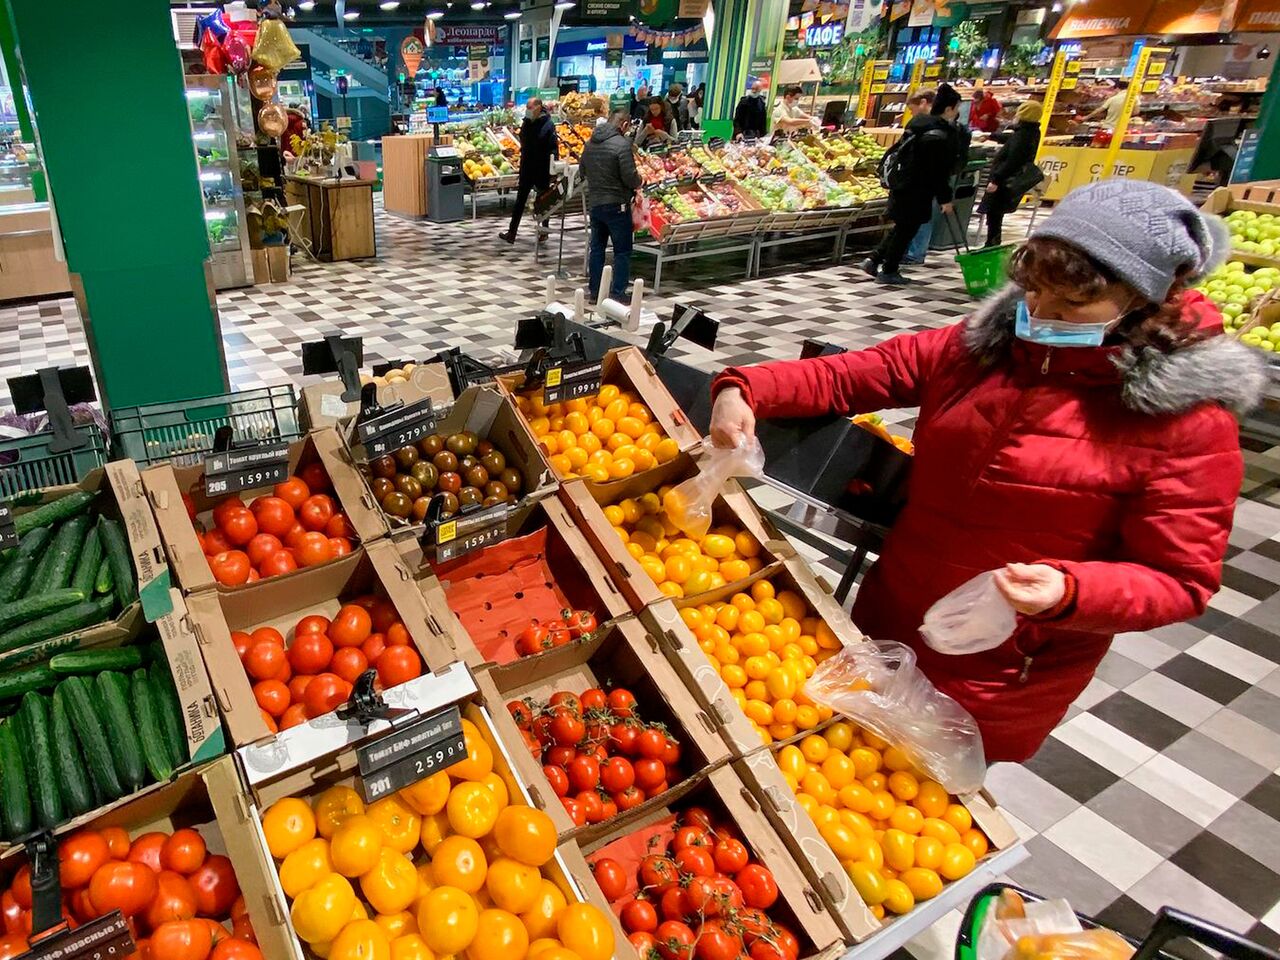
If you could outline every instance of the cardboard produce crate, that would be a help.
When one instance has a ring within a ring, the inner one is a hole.
[[[97,496],[89,508],[91,513],[104,515],[120,522],[128,542],[139,591],[139,599],[117,613],[113,619],[39,642],[0,652],[0,670],[10,670],[41,661],[55,653],[91,647],[118,645],[136,636],[145,622],[153,622],[170,612],[170,572],[153,515],[144,493],[137,466],[130,460],[118,460],[91,471],[77,484],[46,488],[8,501],[14,516],[18,517],[45,504],[77,492],[97,492]]]
[[[439,565],[427,559],[419,542],[409,537],[396,542],[402,557],[435,608],[459,619],[467,640],[457,654],[475,669],[491,663],[505,664],[517,660],[516,640],[532,619],[555,619],[565,609],[591,611],[601,623],[630,614],[628,603],[560,502],[553,497],[518,506],[508,513],[500,539]],[[464,520],[458,524],[458,539],[464,541],[472,534]]]
[[[1249,184],[1238,184],[1215,189],[1201,207],[1204,211],[1225,217],[1232,212],[1239,210],[1272,214],[1280,218],[1280,190],[1273,187]],[[1228,258],[1254,266],[1280,267],[1280,251],[1271,257],[1238,249],[1233,246]]]
[[[251,785],[247,835],[256,844],[260,856],[272,863],[261,823],[263,813],[278,799],[294,796],[310,801],[332,785],[356,785],[357,753],[349,749],[340,753],[327,755],[310,766],[282,775],[263,774]],[[454,702],[461,707],[463,716],[476,725],[493,752],[494,770],[504,782],[512,804],[530,805],[522,768],[495,733],[490,712],[476,700],[476,689],[464,668],[459,665],[450,673],[456,675],[456,682],[418,690],[402,704],[412,712],[403,722],[427,715]],[[289,917],[289,904],[274,868],[269,867],[267,888],[263,893],[268,912],[281,918],[282,939],[288,948],[271,954],[272,960],[300,960],[312,954],[294,934]],[[587,898],[570,875],[559,852],[542,869],[543,875],[558,886],[568,902],[581,902]],[[386,733],[391,727],[381,721],[370,728],[377,736]],[[419,846],[412,855],[418,865],[429,860]],[[599,909],[608,911],[602,902],[596,902]]]
[[[638,498],[665,485],[675,485],[695,474],[697,469],[689,454],[681,454],[676,459],[645,473],[623,480],[600,484],[578,479],[561,484],[560,496],[573,518],[601,559],[610,575],[620,587],[635,611],[668,598],[632,555],[605,516],[603,508],[627,498]],[[737,481],[730,479],[714,503],[712,527],[728,524],[750,533],[761,545],[761,569],[771,568],[794,551]],[[737,582],[744,585],[759,575],[759,571]]]
[[[680,811],[694,804],[709,811],[714,823],[727,823],[733,826],[755,861],[771,871],[779,889],[779,899],[766,911],[774,922],[785,925],[801,942],[800,957],[831,960],[844,951],[844,937],[823,900],[814,891],[810,881],[763,814],[757,798],[730,767],[722,767],[699,777],[693,788],[667,806],[641,812],[639,808],[609,825],[611,829],[592,840],[578,843],[579,857],[568,856],[569,868],[581,887],[604,899],[593,878],[590,864],[603,856],[619,861],[629,876],[627,892],[613,908],[618,911],[635,896],[635,867],[646,853],[662,850],[671,836]]]
[[[270,858],[265,856],[244,823],[249,806],[232,757],[227,756],[188,771],[160,788],[59,831],[59,837],[83,826],[98,829],[121,827],[132,840],[152,831],[170,832],[183,827],[195,828],[204,839],[209,855],[223,855],[230,859],[263,957],[283,957],[287,942],[281,916],[270,908],[274,905],[268,895],[274,873]],[[13,847],[0,862],[0,870],[7,875],[27,862],[27,856]]]
[[[666,600],[647,607],[640,616],[653,635],[659,638],[661,647],[676,671],[718,723],[721,734],[737,758],[761,750],[762,741],[735,700],[729,688],[698,645],[697,639],[681,617],[680,609],[702,603],[724,600],[741,590],[741,584],[727,586],[696,599]],[[785,590],[798,593],[809,606],[811,614],[820,618],[843,644],[854,644],[864,639],[840,606],[814,577],[806,563],[797,556],[791,556],[757,575],[757,579],[768,579],[779,594]]]
[[[633,394],[647,406],[667,437],[674,439],[681,451],[688,451],[701,443],[701,436],[672,397],[669,391],[640,349],[633,346],[610,349],[598,363],[598,376],[601,385],[613,385]],[[597,365],[577,363],[551,369],[546,372],[554,388],[563,374],[567,385],[579,374],[594,380]],[[524,395],[524,374],[498,376],[496,382],[499,388],[514,398]],[[521,414],[520,422],[528,437],[536,443],[538,439],[532,434],[527,414]],[[545,394],[545,386],[532,392],[541,399]],[[586,397],[593,398],[598,391],[592,390]]]
[[[446,366],[442,363],[420,363],[406,361],[414,366],[409,375],[402,379],[391,374],[361,375],[362,383],[374,382],[377,386],[377,402],[386,408],[399,403],[409,404],[430,397],[434,403],[442,406],[452,403],[453,397]],[[359,400],[349,402],[342,399],[345,388],[337,377],[303,387],[299,404],[300,417],[305,430],[312,430],[349,424],[360,410]],[[387,365],[372,365],[375,370]],[[407,364],[401,364],[394,369],[400,369]]]
[[[273,735],[263,720],[252,690],[252,683],[237,654],[231,636],[232,631],[250,632],[265,625],[278,629],[290,643],[293,629],[301,617],[312,614],[332,617],[344,603],[364,594],[384,595],[394,606],[424,663],[423,676],[403,686],[431,679],[430,671],[441,672],[456,660],[451,648],[456,641],[443,638],[452,625],[434,620],[391,543],[385,541],[372,543],[338,560],[285,577],[263,580],[234,591],[207,591],[187,597],[192,621],[234,749],[261,744],[263,756],[270,755],[279,764],[291,766],[306,760],[310,730],[335,724],[331,713]],[[399,687],[384,692],[388,703],[395,703]]]
[[[152,507],[164,547],[179,584],[186,595],[214,589],[225,592],[233,592],[251,586],[223,587],[215,580],[181,496],[189,492],[194,502],[198,521],[212,527],[211,512],[216,502],[203,494],[203,465],[185,467],[162,464],[143,471],[141,482]],[[337,505],[347,515],[360,543],[368,543],[387,535],[388,527],[362,478],[356,470],[336,431],[322,428],[289,445],[290,475],[311,463],[318,462],[326,469]],[[272,487],[241,491],[239,495],[246,505],[258,496],[271,495]],[[298,575],[299,571],[271,579],[287,581]]]
[[[545,704],[555,692],[566,691],[578,694],[593,687],[608,690],[621,687],[630,690],[637,698],[636,714],[646,723],[661,723],[681,746],[680,779],[669,783],[672,788],[628,811],[630,815],[661,808],[694,783],[699,774],[728,762],[730,753],[717,735],[715,723],[693,698],[670,666],[658,655],[657,643],[636,620],[628,618],[581,640],[534,657],[491,668],[475,677],[501,739],[516,750],[524,746],[521,732],[504,706],[508,702],[527,699]],[[574,838],[585,842],[610,830],[609,822],[575,827],[540,770],[527,786],[534,803],[553,817],[562,839]],[[542,765],[540,758],[533,758],[537,767]]]
[[[780,743],[733,762],[733,768],[757,798],[768,819],[815,889],[830,908],[839,925],[855,943],[895,923],[893,918],[878,921],[858,894],[836,855],[822,837],[815,823],[800,805],[784,779],[775,757],[784,744]],[[1017,834],[1000,813],[994,799],[984,790],[959,800],[970,812],[975,824],[981,828],[990,841],[990,850],[979,864],[1018,842]],[[944,891],[956,884],[963,884],[966,878],[944,884]]]

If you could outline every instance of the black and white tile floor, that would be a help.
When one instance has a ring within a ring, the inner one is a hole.
[[[1159,907],[1171,903],[1280,948],[1280,451],[1249,440],[1246,489],[1239,504],[1222,589],[1205,615],[1190,623],[1120,636],[1069,716],[1028,764],[995,766],[989,786],[1028,839],[1032,857],[1013,871],[1013,879],[1038,892],[1069,897],[1074,907],[1126,932],[1142,933]],[[556,249],[535,260],[531,233],[510,249],[495,242],[503,222],[493,216],[451,225],[412,223],[378,214],[379,258],[363,262],[312,265],[295,256],[296,271],[290,283],[224,293],[218,296],[231,379],[238,389],[301,380],[298,344],[336,330],[364,336],[366,358],[425,358],[444,347],[459,346],[478,354],[510,347],[514,318],[539,308]],[[648,303],[665,316],[677,300],[701,305],[722,323],[716,350],[679,346],[687,361],[707,367],[796,356],[802,340],[813,337],[859,348],[896,334],[951,323],[971,306],[950,256],[935,254],[907,289],[886,289],[871,282],[850,265],[783,268],[743,282],[740,255],[665,270],[663,296]],[[84,336],[71,299],[0,309],[0,377],[41,365],[88,360]],[[944,958],[954,940],[954,922],[941,925],[912,946],[915,952]],[[580,234],[566,241],[568,269],[581,270],[582,248]],[[892,418],[909,427],[913,411],[897,411]],[[643,276],[652,262],[636,258]]]

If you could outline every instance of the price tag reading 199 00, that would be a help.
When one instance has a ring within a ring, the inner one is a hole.
[[[368,458],[372,459],[417,442],[435,432],[437,416],[431,398],[427,397],[373,418],[356,426],[356,438],[364,447]]]
[[[372,802],[421,780],[464,759],[467,755],[459,708],[452,706],[440,712],[410,723],[371,743],[357,748],[361,788],[366,802]]]
[[[602,365],[598,361],[574,368],[564,367],[554,367],[547,370],[544,383],[544,403],[549,404],[581,397],[596,393],[600,390],[602,375]]]
[[[32,946],[29,952],[22,954],[23,960],[121,960],[136,955],[136,946],[129,930],[128,923],[118,909],[80,926],[73,930],[68,930],[43,939]]]
[[[285,441],[252,447],[212,453],[205,457],[205,492],[207,496],[213,497],[280,483],[289,477],[289,447]]]
[[[16,531],[11,507],[7,504],[0,504],[0,550],[8,549],[18,545],[19,537]]]

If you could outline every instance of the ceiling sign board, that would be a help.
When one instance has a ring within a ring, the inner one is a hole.
[[[1098,37],[1136,35],[1143,32],[1143,25],[1147,20],[1154,5],[1154,0],[1081,0],[1069,7],[1050,35],[1052,40],[1081,39]]]

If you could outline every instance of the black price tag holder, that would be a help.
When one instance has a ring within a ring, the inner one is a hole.
[[[213,450],[204,460],[204,486],[206,496],[212,498],[237,493],[243,490],[273,485],[285,481],[289,475],[289,442],[280,440],[238,443],[232,440],[233,432],[231,426],[221,426],[215,434]]]
[[[15,522],[12,507],[6,503],[0,503],[0,550],[6,550],[17,546],[20,539],[16,531]]]
[[[438,422],[451,408],[437,409],[429,396],[408,404],[400,403],[384,408],[376,405],[376,387],[369,383],[361,393],[362,406],[354,427],[356,445],[363,447],[365,461],[370,461],[400,448],[414,444],[435,432]]]
[[[544,374],[543,402],[548,405],[566,400],[571,400],[598,393],[602,382],[602,361],[596,360],[572,365],[564,364],[547,368]]]
[[[708,149],[713,150],[721,149],[725,146],[726,142],[723,137],[713,137],[708,140],[706,145]]]
[[[26,845],[31,861],[32,921],[31,948],[21,955],[22,960],[123,960],[135,953],[136,947],[126,920],[118,909],[71,930],[63,913],[57,841],[49,831],[43,831],[27,838]]]
[[[714,348],[718,333],[719,322],[711,318],[700,308],[679,304],[673,306],[672,319],[669,326],[660,321],[655,324],[645,351],[650,359],[665,355],[671,346],[681,337],[709,350]]]
[[[421,544],[424,550],[432,549],[436,563],[444,563],[474,551],[504,540],[510,535],[510,522],[514,507],[510,504],[499,504],[487,508],[477,505],[462,510],[450,518],[441,517],[441,502],[433,497],[428,509]]]
[[[76,431],[70,408],[70,404],[94,402],[97,398],[90,369],[86,366],[71,367],[46,367],[33,374],[9,378],[7,383],[16,413],[22,414],[47,413],[52,438],[48,446],[51,453],[65,452],[85,445],[88,437]]]
[[[340,398],[345,402],[354,402],[360,398],[361,390],[359,369],[363,364],[363,346],[361,337],[343,337],[337,334],[325,335],[323,340],[301,344],[303,374],[321,374],[337,372],[345,389]]]
[[[357,747],[357,757],[359,772],[358,787],[366,803],[370,803],[422,780],[465,759],[467,754],[460,710],[456,704],[437,712],[408,722],[375,740]]]

